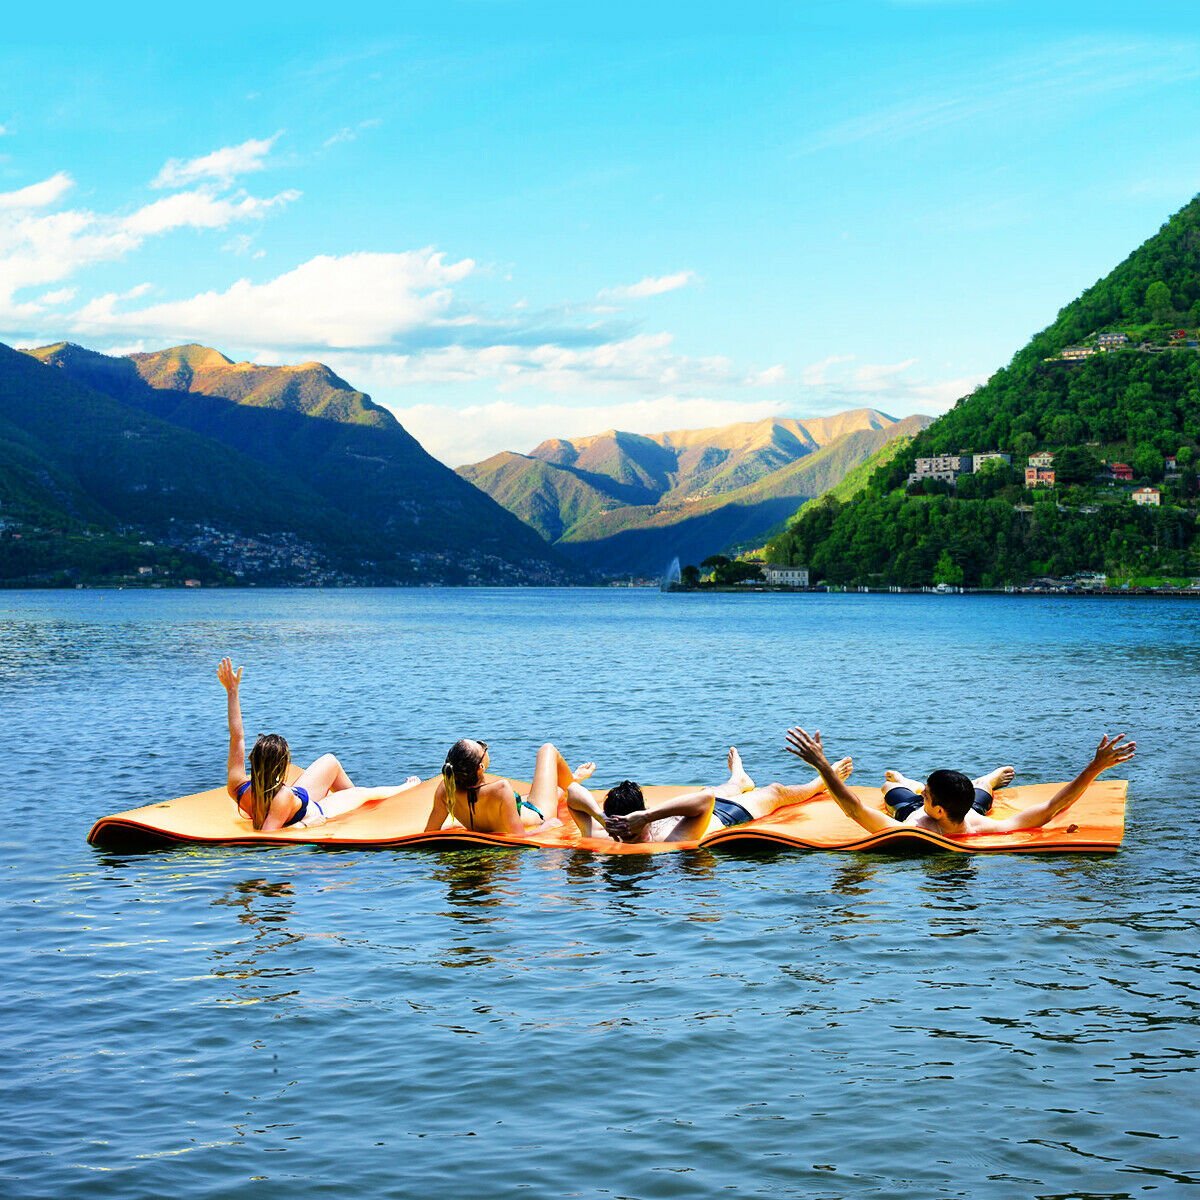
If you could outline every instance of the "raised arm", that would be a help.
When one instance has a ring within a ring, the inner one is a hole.
[[[787,751],[803,760],[817,770],[830,794],[845,814],[870,832],[877,832],[904,825],[882,811],[868,807],[851,791],[829,762],[824,752],[820,732],[809,734],[799,726],[786,730]]]
[[[647,809],[636,810],[619,817],[604,817],[605,827],[611,836],[623,840],[656,821],[674,817],[684,818],[673,831],[669,840],[674,841],[696,840],[705,833],[711,816],[715,797],[714,790],[708,789],[685,794]]]
[[[1113,766],[1129,761],[1135,754],[1136,742],[1126,740],[1128,735],[1119,734],[1112,737],[1102,736],[1093,758],[1080,774],[1048,800],[1031,806],[1012,816],[996,822],[1000,831],[1014,831],[1041,827],[1075,803],[1102,772]]]
[[[592,837],[597,835],[596,825],[603,827],[606,819],[603,810],[592,792],[581,783],[576,781],[570,784],[567,790],[567,804],[572,817],[582,837]]]
[[[248,779],[245,767],[246,754],[244,729],[240,706],[239,691],[244,667],[238,667],[235,672],[230,658],[226,657],[220,661],[217,671],[218,679],[227,692],[227,716],[229,731],[229,747],[227,759],[227,790],[231,798],[237,799],[237,788]]]

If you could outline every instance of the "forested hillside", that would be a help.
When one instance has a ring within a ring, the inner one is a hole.
[[[815,578],[833,583],[921,585],[942,582],[989,586],[1024,582],[1035,576],[1103,572],[1114,581],[1160,577],[1182,579],[1200,573],[1196,555],[1196,471],[1200,455],[1200,208],[1197,198],[1117,268],[1068,305],[1003,368],[912,441],[904,453],[876,471],[858,499],[809,505],[770,547],[771,558],[809,566]],[[993,462],[950,480],[912,478],[920,458],[1006,452],[1012,463]],[[1046,452],[1045,470],[1027,487],[1029,459]]]

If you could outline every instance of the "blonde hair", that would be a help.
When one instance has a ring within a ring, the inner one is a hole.
[[[445,791],[448,816],[453,819],[457,819],[454,808],[459,790],[466,790],[468,805],[468,827],[474,829],[474,819],[475,791],[479,785],[483,756],[477,752],[478,743],[468,739],[460,739],[448,751],[442,769],[442,778]]]
[[[250,753],[251,803],[251,818],[254,829],[261,829],[269,814],[272,801],[285,782],[290,761],[290,751],[287,741],[279,734],[265,734],[258,737]]]

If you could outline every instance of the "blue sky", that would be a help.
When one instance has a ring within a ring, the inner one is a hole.
[[[431,451],[452,465],[614,426],[646,432],[874,405],[897,415],[945,410],[1200,190],[1200,24],[1191,5],[1019,4],[1002,0],[751,4],[540,5],[484,0],[433,5],[189,9],[56,10],[53,21],[17,14],[0,50],[0,341],[24,345],[64,339],[122,352],[198,340],[257,362],[324,361],[390,408]]]

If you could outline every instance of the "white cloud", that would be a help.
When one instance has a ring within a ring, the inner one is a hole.
[[[612,299],[638,299],[662,294],[685,287],[697,281],[698,277],[694,271],[686,270],[663,276],[648,276],[633,284],[601,290],[599,294],[601,298]]]
[[[261,170],[265,165],[263,161],[281,134],[277,133],[267,139],[250,139],[240,145],[221,148],[199,157],[188,160],[171,159],[166,162],[150,185],[155,188],[177,188],[204,181],[211,181],[227,187],[237,176]]]
[[[550,436],[582,437],[616,427],[624,431],[647,434],[682,428],[704,428],[783,415],[782,401],[764,400],[750,403],[671,394],[622,402],[579,406],[559,403],[523,404],[507,399],[462,407],[442,407],[435,405],[388,405],[405,427],[432,454],[452,467],[477,462],[505,449],[525,453]]]
[[[856,386],[867,392],[887,387],[909,371],[917,362],[917,358],[910,358],[897,363],[887,364],[866,364],[856,367],[853,372],[853,379]]]
[[[142,236],[159,234],[178,228],[223,228],[236,221],[261,218],[272,209],[298,199],[300,192],[288,190],[267,199],[242,194],[233,198],[220,198],[203,191],[179,192],[144,206],[125,219],[124,227],[132,233]]]
[[[355,141],[362,131],[377,127],[383,123],[380,118],[370,118],[361,121],[353,126],[345,126],[324,140],[322,144],[323,148],[329,148],[335,145]]]
[[[74,186],[74,181],[68,173],[60,171],[47,179],[12,192],[0,193],[0,211],[18,211],[40,209],[54,204]]]
[[[60,172],[45,180],[15,192],[0,194],[0,315],[25,321],[41,312],[44,303],[17,299],[23,289],[58,283],[94,264],[121,259],[139,247],[148,238],[182,228],[215,229],[243,221],[261,219],[272,210],[295,199],[300,194],[290,190],[265,199],[241,193],[222,198],[207,190],[186,191],[157,200],[126,214],[99,213],[84,209],[43,212],[68,192],[74,183],[68,173]]]
[[[874,407],[898,417],[918,414],[939,415],[987,378],[983,374],[931,379],[913,372],[920,365],[917,358],[883,364],[859,363],[855,355],[832,355],[801,370],[802,390],[798,411],[828,413],[864,406]]]
[[[725,356],[694,357],[676,353],[670,333],[641,334],[579,346],[550,341],[526,344],[502,340],[512,330],[503,330],[487,345],[456,344],[411,352],[354,353],[330,356],[330,364],[350,378],[364,380],[363,387],[389,392],[413,385],[487,383],[501,392],[529,389],[556,394],[577,394],[640,391],[689,391],[728,386],[759,388],[778,384],[785,374],[781,365],[747,373]]]
[[[74,299],[78,290],[74,288],[64,288],[45,293],[37,299],[38,306],[51,307],[69,303]]]
[[[469,275],[476,265],[470,258],[447,264],[444,254],[428,249],[403,253],[359,253],[342,256],[319,256],[261,285],[242,278],[223,292],[212,291],[130,312],[117,311],[115,295],[101,296],[80,310],[74,321],[75,332],[106,334],[127,330],[148,337],[197,339],[216,343],[257,344],[275,347],[353,347],[385,344],[407,332],[470,322],[470,318],[452,313],[452,285]]]
[[[809,387],[822,387],[828,382],[830,375],[830,369],[835,366],[853,361],[854,355],[831,355],[819,361],[803,368],[800,376],[802,384]]]

